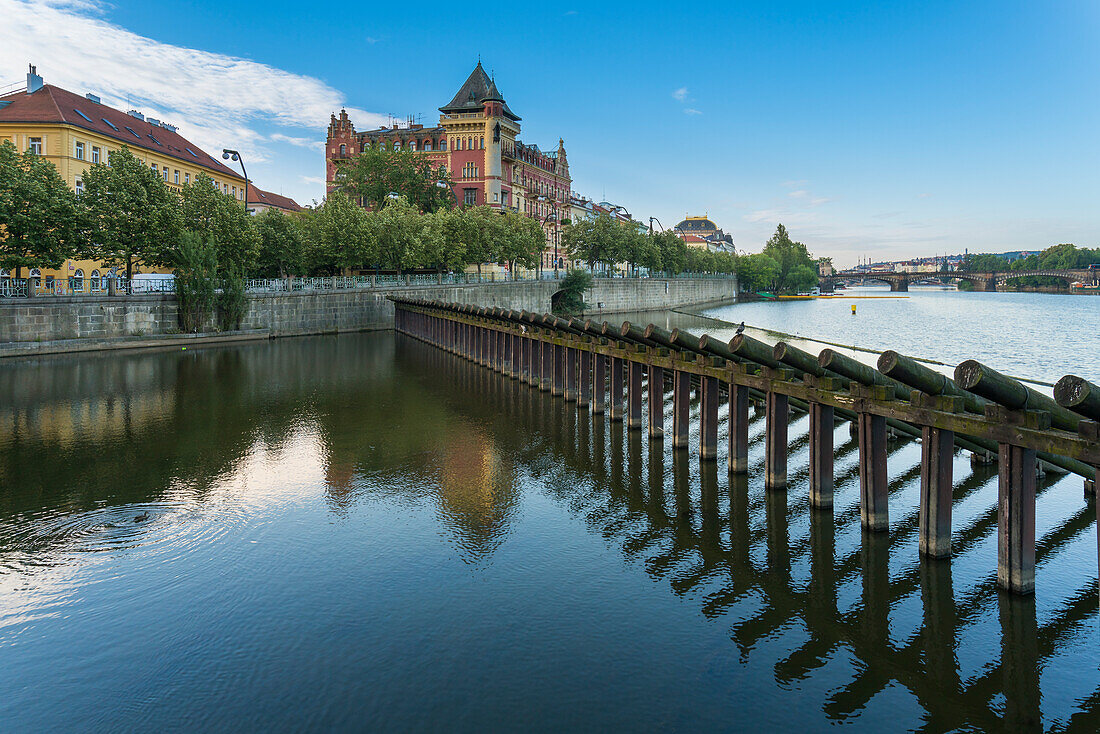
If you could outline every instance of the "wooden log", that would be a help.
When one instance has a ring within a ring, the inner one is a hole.
[[[611,369],[610,392],[610,410],[609,417],[612,422],[618,422],[623,420],[623,416],[624,360],[612,356],[610,365]]]
[[[765,486],[769,489],[782,489],[786,487],[787,479],[788,428],[789,414],[788,396],[768,391],[766,398],[765,459]]]
[[[785,342],[778,342],[773,348],[773,358],[777,361],[802,372],[817,376],[824,376],[828,373],[819,365],[818,358]]]
[[[619,338],[626,340],[633,343],[642,345],[647,347],[660,348],[662,345],[650,339],[646,338],[644,329],[635,325],[628,321],[624,321],[621,325],[619,331]]]
[[[775,348],[744,334],[738,334],[731,339],[728,345],[729,352],[740,358],[773,368],[778,368],[780,364],[773,355]]]
[[[878,368],[883,374],[908,386],[930,395],[962,397],[966,411],[982,415],[985,407],[988,403],[986,399],[958,387],[951,378],[893,350],[888,350],[878,358]]]
[[[743,360],[729,351],[727,344],[707,334],[703,334],[698,341],[698,346],[700,351],[709,356],[716,356],[731,362],[738,363]]]
[[[1100,387],[1080,377],[1072,375],[1066,375],[1057,382],[1054,388],[1054,398],[1058,405],[1095,421],[1100,421]]]
[[[960,388],[973,392],[987,399],[1013,410],[1036,410],[1050,413],[1052,426],[1069,431],[1076,431],[1082,417],[1061,406],[1052,399],[1027,386],[1015,379],[1002,374],[975,360],[966,360],[958,365],[955,370],[955,381]]]
[[[824,349],[819,355],[819,365],[824,369],[838,374],[863,385],[884,385],[893,388],[896,396],[902,399],[908,399],[911,389],[897,381],[887,377],[875,369],[852,358],[830,349]]]
[[[704,461],[712,461],[717,460],[718,426],[719,383],[718,378],[711,376],[703,376],[700,381],[701,401],[700,450],[700,459]]]
[[[698,347],[698,338],[685,331],[674,329],[670,332],[653,324],[648,324],[644,331],[644,337],[668,348],[676,350],[704,354]]]
[[[922,432],[921,459],[921,477],[919,511],[919,552],[924,555],[937,558],[950,556],[952,551],[951,526],[954,448],[954,435],[952,431],[925,426]]]
[[[650,365],[649,370],[649,398],[648,402],[649,414],[649,437],[654,440],[661,440],[664,436],[664,367]]]
[[[1034,592],[1035,542],[1036,453],[1032,450],[1001,443],[998,458],[998,583],[1000,587],[1015,593],[1030,594]]]
[[[679,370],[675,370],[673,377],[674,386],[673,395],[673,449],[688,449],[690,409],[691,373]]]
[[[866,413],[858,413],[858,431],[861,525],[870,531],[885,531],[889,530],[888,513],[888,491],[886,422],[884,417]]]
[[[604,354],[596,353],[593,358],[593,392],[591,406],[591,413],[594,415],[600,415],[605,412],[606,400],[606,389],[608,362],[608,357]]]
[[[642,428],[643,378],[644,365],[635,361],[629,361],[627,365],[627,407],[626,428],[633,430]]]
[[[831,508],[833,504],[834,482],[834,411],[833,406],[811,403],[809,412],[810,420],[809,432],[810,442],[809,493],[810,505],[819,508]]]
[[[749,391],[747,386],[732,384],[728,385],[729,403],[729,414],[728,439],[729,443],[728,470],[731,474],[745,474],[748,470],[748,430],[749,418],[748,414],[749,398]]]

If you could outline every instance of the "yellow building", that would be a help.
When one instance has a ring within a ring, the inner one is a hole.
[[[82,177],[90,164],[107,163],[109,154],[125,145],[157,174],[169,188],[177,191],[203,173],[209,175],[223,192],[243,202],[245,181],[243,177],[177,133],[176,127],[133,111],[126,113],[102,104],[94,94],[83,96],[44,83],[32,65],[28,73],[26,88],[0,96],[0,143],[10,140],[20,152],[29,150],[44,156],[56,166],[62,178],[80,194],[83,187]],[[102,263],[88,260],[68,260],[57,270],[31,271],[30,275],[62,293],[71,285],[83,290],[104,288],[109,271]],[[142,266],[134,272],[153,273],[156,269]],[[1,272],[0,277],[15,275]]]

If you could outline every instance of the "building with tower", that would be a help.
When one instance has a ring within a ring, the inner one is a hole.
[[[698,216],[687,215],[685,219],[678,223],[673,229],[689,247],[705,248],[712,252],[726,252],[735,253],[733,237],[725,232],[709,219],[708,215]]]
[[[538,219],[547,233],[547,247],[543,254],[543,268],[553,268],[556,257],[564,267],[564,255],[558,247],[562,222],[569,217],[571,179],[563,140],[559,139],[556,150],[548,151],[520,141],[520,117],[511,110],[491,77],[485,72],[480,61],[450,102],[441,107],[438,125],[428,128],[411,120],[371,130],[357,131],[345,110],[331,116],[326,145],[326,176],[328,193],[338,188],[338,166],[371,147],[422,153],[451,174],[456,204],[462,206],[484,205],[499,209],[507,209]]]

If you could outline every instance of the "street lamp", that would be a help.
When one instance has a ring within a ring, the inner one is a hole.
[[[237,151],[229,149],[223,149],[223,159],[240,163],[244,177],[245,185],[244,198],[244,207],[246,214],[249,212],[248,205],[248,179],[242,155]]]
[[[396,201],[401,198],[398,192],[391,191],[387,194],[386,198],[392,201]]]

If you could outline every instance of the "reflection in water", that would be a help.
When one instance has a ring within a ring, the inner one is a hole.
[[[843,424],[836,430],[836,507],[820,511],[807,503],[805,418],[793,416],[789,491],[763,490],[761,416],[750,424],[750,474],[727,476],[724,461],[708,462],[549,395],[405,337],[386,334],[287,340],[268,345],[0,366],[0,668],[44,617],[111,617],[133,597],[179,609],[193,596],[212,609],[211,630],[165,620],[158,669],[189,669],[195,638],[247,639],[254,628],[266,635],[228,651],[229,641],[200,651],[226,668],[201,668],[176,690],[195,691],[224,675],[245,701],[289,668],[297,678],[319,672],[315,700],[294,702],[300,729],[332,723],[333,702],[353,697],[339,682],[365,678],[391,695],[373,710],[387,711],[430,690],[441,700],[466,677],[521,659],[528,668],[575,636],[594,648],[571,653],[597,677],[587,690],[556,690],[552,712],[571,699],[582,723],[608,730],[624,723],[602,717],[619,700],[683,709],[667,728],[692,729],[738,720],[748,727],[776,726],[764,703],[794,691],[799,705],[781,713],[786,725],[820,729],[829,721],[885,724],[894,728],[1095,731],[1100,727],[1100,676],[1095,663],[1097,608],[1092,512],[1053,475],[1039,485],[1040,502],[1051,518],[1037,537],[1040,591],[1033,599],[999,594],[995,584],[995,475],[992,468],[956,466],[954,556],[950,562],[918,559],[915,490],[920,449],[907,440],[890,443],[891,532],[863,534],[858,523],[856,445]],[[638,618],[616,618],[575,598],[560,618],[514,615],[547,575],[579,586],[612,584]],[[638,660],[644,669],[671,670],[693,640],[704,640],[715,660],[729,652],[729,666],[678,687],[620,672]],[[512,680],[475,679],[505,690],[503,706],[531,721],[528,709],[546,687],[569,679],[547,670]],[[432,609],[410,606],[365,613],[371,601],[443,584],[452,590]],[[672,647],[660,649],[648,620],[664,620],[669,600],[693,610]],[[483,598],[472,590],[494,565],[515,568],[526,587]],[[465,701],[422,708],[419,726],[380,717],[380,728],[446,728]],[[593,553],[586,536],[598,537],[625,569],[621,577],[584,578]],[[86,580],[94,559],[128,570],[103,572],[120,597],[94,606]],[[278,534],[255,537],[278,511],[316,498],[324,518],[277,523]],[[400,561],[362,551],[363,537],[335,534],[349,528],[402,545]],[[418,568],[436,534],[462,567]],[[300,658],[264,660],[311,630],[320,649]],[[78,659],[106,659],[94,636],[65,643]],[[315,660],[362,657],[372,664],[333,675]],[[74,673],[74,691],[94,691],[99,681],[95,672]],[[249,554],[265,542],[280,549],[266,567]],[[554,504],[586,532],[572,533],[545,506]],[[238,608],[258,600],[262,615],[237,619]],[[615,628],[635,631],[636,639],[607,642]],[[228,590],[216,581],[240,566]],[[287,615],[294,625],[266,629]],[[366,571],[349,564],[365,556]]]
[[[919,725],[933,731],[954,729],[1094,731],[1100,722],[1100,675],[1095,667],[1070,676],[1077,692],[1068,711],[1042,711],[1044,671],[1056,671],[1069,643],[1094,645],[1097,604],[1095,575],[1077,579],[1070,598],[1016,597],[996,590],[992,555],[973,556],[996,537],[995,468],[975,467],[955,484],[956,557],[951,561],[918,558],[916,548],[918,513],[912,499],[919,476],[919,452],[910,441],[891,442],[891,498],[896,514],[889,533],[862,532],[854,493],[858,478],[855,440],[837,441],[837,510],[811,508],[804,494],[806,479],[802,461],[788,491],[763,490],[759,456],[750,475],[719,475],[717,462],[701,463],[691,451],[677,451],[601,418],[594,419],[561,400],[516,384],[459,359],[413,342],[407,348],[430,364],[431,381],[440,393],[450,395],[446,379],[462,381],[466,372],[485,374],[504,389],[508,401],[483,406],[517,421],[496,438],[525,462],[532,456],[545,471],[548,453],[556,476],[548,477],[566,504],[606,537],[616,537],[628,558],[641,559],[650,576],[666,580],[674,593],[698,600],[704,616],[729,625],[732,640],[746,656],[775,654],[772,671],[777,685],[813,688],[815,675],[830,681],[818,709],[830,720],[857,719],[880,699],[908,699],[920,708]],[[1040,561],[1075,542],[1089,545],[1091,507],[1083,507],[1037,542]],[[969,585],[957,589],[952,568],[962,568]],[[751,442],[759,450],[763,424],[757,420]],[[1044,600],[1046,624],[1038,624],[1037,600]],[[775,642],[794,635],[798,643],[777,648]],[[1040,484],[1040,493],[1059,483],[1050,476]],[[792,433],[792,452],[808,438]],[[461,410],[469,409],[468,401],[454,400]],[[796,558],[806,571],[795,573]]]

